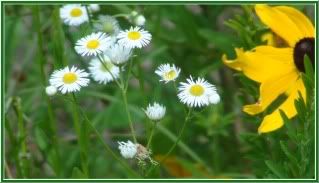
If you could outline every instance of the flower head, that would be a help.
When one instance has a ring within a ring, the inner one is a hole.
[[[187,83],[182,82],[179,87],[178,90],[179,90],[178,97],[181,101],[183,103],[189,106],[190,107],[197,107],[208,106],[206,105],[217,103],[216,97],[220,98],[219,97],[219,96],[214,85],[211,84],[202,78],[198,78],[195,82],[191,76],[189,77],[191,78],[187,79]]]
[[[121,44],[117,44],[119,43],[112,45],[105,53],[109,58],[112,63],[116,65],[122,65],[126,63],[130,58],[132,54],[132,50],[129,48]]]
[[[72,66],[71,68],[67,67],[63,69],[57,70],[53,72],[49,80],[50,84],[59,90],[62,94],[79,91],[81,87],[87,86],[88,85],[90,80],[87,77],[90,75],[83,70],[75,68],[77,67]]]
[[[161,120],[164,116],[166,112],[166,107],[155,102],[151,105],[150,103],[148,106],[144,111],[148,118],[152,120],[153,121],[157,121]]]
[[[92,12],[98,12],[100,10],[100,6],[97,4],[91,4],[88,6],[88,10]]]
[[[48,96],[52,96],[56,94],[57,90],[58,89],[54,86],[47,86],[45,89],[46,93]]]
[[[120,27],[118,22],[114,17],[107,15],[100,15],[98,18],[98,19],[93,25],[94,28],[99,31],[104,32],[110,35],[111,36],[117,36],[120,30]],[[116,40],[116,37],[115,38]]]
[[[297,112],[295,108],[294,101],[299,98],[298,92],[300,92],[302,97],[306,100],[306,93],[304,84],[299,74],[304,71],[304,67],[303,60],[305,55],[308,55],[314,66],[314,35],[315,37],[314,27],[309,19],[298,10],[294,8],[286,6],[278,6],[272,7],[260,4],[255,6],[255,11],[262,22],[266,25],[277,35],[281,38],[286,41],[287,45],[286,47],[277,48],[272,46],[258,46],[251,50],[247,51],[237,48],[235,49],[237,58],[233,60],[227,59],[226,55],[223,55],[223,62],[228,66],[238,71],[242,71],[244,75],[260,84],[260,96],[258,101],[254,104],[244,106],[243,111],[251,115],[255,115],[262,112],[270,106],[281,94],[285,94],[287,98],[281,105],[270,114],[266,115],[262,121],[258,129],[259,134],[273,131],[283,126],[283,120],[280,113],[280,109],[290,118],[296,116]]]
[[[120,39],[117,41],[121,44],[125,45],[126,47],[133,48],[141,48],[147,46],[150,42],[152,37],[150,33],[139,27],[132,27],[128,30],[122,31],[118,34],[117,38]]]
[[[60,17],[64,22],[66,24],[72,26],[78,26],[83,23],[87,21],[88,21],[88,15],[86,10],[84,6],[82,6],[79,4],[69,4],[60,8]]]
[[[91,56],[91,55],[95,56],[105,51],[106,51],[106,49],[112,45],[112,43],[110,37],[106,35],[107,34],[100,32],[96,32],[98,33],[93,33],[77,41],[76,44],[75,49],[77,53],[83,56]]]
[[[128,140],[125,144],[125,142],[118,142],[119,146],[118,148],[119,148],[121,154],[124,158],[129,159],[134,158],[137,152],[137,145]]]
[[[158,67],[158,69],[154,72],[161,77],[161,80],[159,81],[165,81],[163,82],[167,83],[171,81],[175,81],[176,79],[179,75],[181,70],[173,64],[172,65],[168,64],[163,64]]]
[[[146,21],[145,17],[143,15],[139,15],[135,17],[134,20],[135,25],[140,26],[144,26],[144,25]]]
[[[120,71],[118,67],[111,63],[111,62],[108,56],[106,55],[104,55],[103,61],[101,64],[101,61],[97,58],[92,59],[90,63],[89,70],[91,75],[94,80],[102,84],[107,84],[107,83],[112,81],[115,79],[119,78]]]

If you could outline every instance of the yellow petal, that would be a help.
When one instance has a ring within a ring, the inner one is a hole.
[[[233,60],[228,60],[225,54],[222,58],[223,62],[228,66],[236,70],[242,71],[247,77],[255,81],[260,82],[264,82],[272,78],[278,78],[296,70],[293,59],[293,48],[277,48],[269,46],[258,46],[253,50],[244,52],[243,49],[236,49],[237,58]]]
[[[296,25],[299,29],[302,34],[303,32],[303,37],[313,37],[315,36],[314,27],[312,23],[303,13],[296,9],[291,7],[285,6],[278,6],[274,8],[286,14]]]
[[[268,6],[268,5],[259,4],[255,6],[255,10],[258,16],[265,25],[266,25],[273,31],[282,38],[292,47],[296,46],[295,45],[299,40],[308,36],[308,33],[304,33],[303,30],[306,29],[308,30],[308,23],[302,23],[303,20],[308,18],[299,15],[303,13],[300,13],[299,11],[289,7],[283,8],[283,6],[279,7],[280,8],[272,7]],[[307,25],[307,28],[303,27],[305,25]],[[298,26],[302,26],[303,28],[299,28]],[[308,32],[311,32],[310,28]]]
[[[267,32],[265,33],[261,36],[261,40],[264,42],[266,42],[266,45],[275,47],[276,46],[275,41],[275,37],[273,33],[271,32]]]
[[[280,95],[286,92],[293,85],[294,85],[297,80],[299,76],[298,72],[293,71],[282,77],[278,78],[273,78],[264,82],[260,85],[260,96],[258,101],[256,104],[248,105],[244,106],[243,111],[251,115],[254,115],[259,113],[263,111]]]
[[[284,125],[283,121],[280,114],[279,110],[281,110],[286,114],[289,119],[293,117],[297,114],[297,112],[295,108],[294,101],[299,98],[298,90],[301,94],[304,99],[306,99],[306,92],[302,79],[298,79],[297,81],[290,91],[289,95],[285,102],[284,102],[272,113],[264,117],[264,118],[261,124],[258,129],[258,133],[265,133],[273,131],[278,129]]]

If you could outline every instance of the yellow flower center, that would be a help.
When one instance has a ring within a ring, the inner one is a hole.
[[[102,63],[100,66],[100,70],[103,72],[107,72],[107,73],[112,69],[113,65],[114,64],[108,62],[103,65]]]
[[[204,88],[200,85],[196,84],[192,86],[191,85],[190,91],[191,95],[196,96],[201,96],[204,92]]]
[[[170,71],[164,74],[164,78],[167,80],[171,80],[175,78],[176,76],[176,72],[173,70]]]
[[[73,17],[78,17],[82,15],[82,10],[79,8],[75,8],[71,10],[70,15]]]
[[[87,47],[87,48],[92,49],[96,49],[100,44],[98,40],[90,40],[89,42],[88,40]]]
[[[132,31],[128,33],[128,38],[132,40],[137,40],[141,38],[141,33],[136,31]]]
[[[71,84],[75,82],[77,79],[77,75],[73,73],[69,72],[71,73],[68,73],[64,74],[63,78],[63,82],[67,84]]]

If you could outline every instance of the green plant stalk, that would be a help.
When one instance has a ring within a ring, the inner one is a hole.
[[[91,28],[93,28],[93,26],[91,18],[91,14],[89,10],[88,5],[85,5],[85,8],[87,12],[88,16],[88,21]]]
[[[129,111],[128,106],[126,91],[123,89],[122,88],[121,92],[125,108],[125,109],[127,116],[130,128],[134,142],[134,143],[138,143],[137,142],[136,136],[133,124],[131,117],[131,115]]]
[[[160,164],[162,164],[169,156],[175,148],[181,139],[183,133],[185,129],[186,125],[188,122],[189,120],[190,122],[190,117],[192,109],[190,107],[189,110],[185,118],[185,120],[181,129],[177,138],[175,142],[169,150],[164,156],[159,163]],[[154,165],[153,167],[149,169],[149,170],[146,174],[147,177],[148,175],[154,168]]]
[[[78,111],[80,111],[80,112],[83,117],[85,121],[90,127],[98,138],[99,140],[103,145],[103,146],[108,153],[116,160],[121,164],[121,166],[130,172],[130,174],[137,178],[142,176],[138,174],[132,169],[124,162],[122,161],[120,157],[116,155],[108,145],[108,144],[105,143],[103,138],[96,128],[93,125],[86,115],[84,111],[81,108],[76,101],[72,101],[70,102],[75,102],[74,106],[75,104],[76,106]]]
[[[45,87],[46,85],[46,80],[45,69],[44,67],[45,61],[43,53],[44,48],[43,44],[43,40],[41,28],[40,15],[39,7],[38,6],[34,6],[32,10],[33,10],[33,19],[37,32],[38,42],[39,52],[38,50],[39,68],[40,72],[42,81],[42,86]],[[60,161],[60,155],[58,149],[57,130],[55,120],[53,113],[52,106],[51,102],[49,98],[45,93],[44,95],[46,99],[46,102],[48,106],[47,111],[48,109],[49,123],[50,128],[49,131],[51,132],[52,140],[52,147],[55,152],[56,156],[55,159],[58,161],[53,161],[54,164],[53,164],[55,171],[58,176],[61,174]]]
[[[17,140],[15,135],[14,134],[7,115],[5,115],[5,127],[9,138],[10,142],[11,143],[14,150],[13,151],[14,160],[16,167],[16,177],[22,177],[22,169],[19,158],[19,153],[18,140]]]
[[[151,130],[149,138],[147,144],[146,149],[150,149],[149,148],[151,144],[155,129],[156,129],[157,123],[160,121],[150,121],[154,123]]]
[[[25,178],[29,177],[29,164],[27,148],[26,135],[27,134],[23,118],[23,113],[21,107],[20,99],[18,98],[14,98],[13,101],[13,107],[17,116],[18,120],[18,142],[20,149],[19,147],[18,156],[20,165],[19,163],[19,165],[21,168],[21,174],[23,178]]]
[[[87,147],[84,141],[84,138],[89,138],[88,134],[82,134],[79,118],[78,102],[74,93],[72,93],[71,97],[74,103],[73,104],[72,109],[73,123],[76,133],[78,140],[79,147],[80,151],[81,163],[82,170],[86,177],[89,177],[88,170],[88,158]]]
[[[104,62],[103,58],[99,55],[98,54],[98,58],[101,63],[108,72],[109,72],[113,79],[117,84],[121,91],[122,96],[128,120],[130,129],[131,131],[134,142],[137,143],[136,135],[133,124],[132,119],[130,113],[128,109],[127,94],[126,96],[128,85],[128,80],[126,85],[121,73],[122,69],[121,65],[120,68],[120,82],[117,81],[117,80],[111,72],[107,67]],[[129,73],[131,70],[132,69],[129,69]],[[129,78],[126,79],[129,80]],[[129,77],[129,74],[128,75]]]

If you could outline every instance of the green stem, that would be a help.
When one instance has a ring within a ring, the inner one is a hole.
[[[156,121],[152,122],[154,123],[151,130],[149,138],[147,144],[146,149],[149,149],[151,143],[154,133],[155,130],[157,125],[158,121],[154,122]]]
[[[87,12],[88,17],[88,21],[91,28],[93,28],[93,26],[91,18],[91,14],[88,8],[88,5],[85,5],[85,8]]]
[[[74,126],[77,136],[80,150],[81,164],[83,173],[88,177],[88,170],[87,147],[85,141],[84,142],[85,138],[89,139],[88,134],[82,134],[81,126],[80,125],[79,116],[78,103],[76,97],[74,93],[73,92],[71,96],[74,103],[73,104],[72,111]]]
[[[21,107],[21,103],[20,98],[14,98],[13,101],[13,106],[18,119],[18,143],[20,148],[19,149],[18,158],[19,156],[19,161],[21,169],[21,173],[23,178],[27,178],[29,175],[29,164],[27,148],[26,137],[26,131],[25,124],[23,118],[23,113]]]
[[[134,176],[135,177],[141,177],[136,172],[127,165],[127,163],[123,162],[119,156],[117,156],[109,146],[109,145],[105,143],[103,137],[101,135],[88,118],[85,113],[80,107],[79,105],[76,105],[77,109],[79,110],[85,121],[90,127],[98,138],[101,143],[103,144],[103,146],[108,153],[117,161],[121,164],[121,166],[130,172],[130,174]]]
[[[109,73],[113,79],[116,83],[119,88],[122,88],[121,82],[120,84],[118,81],[113,74],[109,69],[105,63],[105,61],[103,57],[104,56],[97,55],[97,57],[100,62],[103,66]],[[121,70],[120,71],[121,73]]]
[[[164,156],[159,163],[160,164],[162,164],[169,156],[173,151],[181,139],[183,133],[185,129],[186,125],[190,119],[190,117],[192,109],[190,107],[187,116],[186,114],[185,120],[178,136],[175,142],[169,150]],[[154,165],[153,167],[149,169],[150,170],[146,173],[146,177],[154,168]]]
[[[49,120],[49,128],[50,134],[52,137],[52,147],[51,147],[55,152],[55,159],[58,161],[53,161],[53,166],[57,175],[59,176],[61,172],[60,163],[60,157],[58,149],[57,130],[53,111],[51,102],[49,97],[43,92],[45,97],[45,98],[48,108],[47,108]],[[37,31],[38,45],[39,50],[38,52],[39,68],[41,76],[42,86],[45,87],[46,85],[45,65],[45,59],[43,54],[44,50],[43,40],[41,28],[40,13],[38,5],[33,7],[33,12],[34,24]]]
[[[133,123],[131,117],[130,112],[128,108],[128,105],[126,92],[127,91],[123,90],[121,92],[125,108],[125,109],[127,116],[130,128],[134,142],[134,143],[138,143],[137,142],[135,131],[133,125]]]

